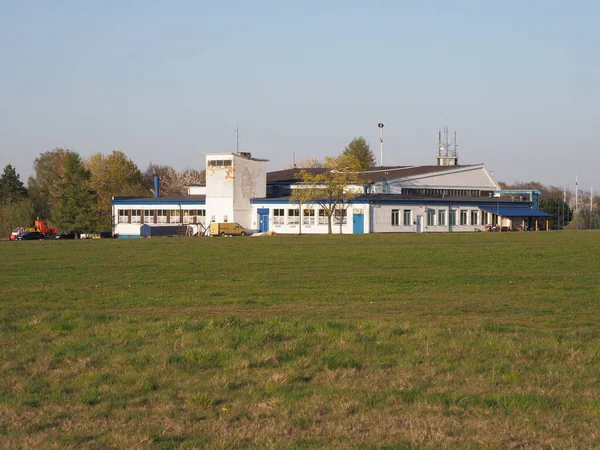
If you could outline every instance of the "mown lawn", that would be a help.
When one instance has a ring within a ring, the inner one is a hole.
[[[284,237],[15,242],[0,242],[0,448],[426,448],[596,448],[600,443],[600,232],[541,232],[426,235],[304,236]]]

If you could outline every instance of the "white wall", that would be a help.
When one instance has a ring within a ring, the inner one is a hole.
[[[482,223],[481,211],[475,206],[453,206],[452,208],[447,204],[431,205],[398,205],[372,205],[372,228],[371,232],[377,233],[384,232],[417,232],[417,224],[418,216],[422,216],[421,225],[421,232],[425,233],[440,232],[464,232],[483,231],[485,227]],[[392,225],[392,210],[398,210],[399,220],[399,225]],[[434,211],[434,216],[433,225],[428,225],[427,218],[427,213],[429,209]],[[411,223],[405,225],[404,216],[405,209],[411,211]],[[451,210],[456,212],[456,225],[449,226]],[[461,211],[467,211],[466,224],[461,226]],[[439,223],[439,211],[445,211],[444,224]],[[477,212],[477,219],[476,223],[472,223],[471,211]]]
[[[251,159],[242,156],[234,155],[234,173],[235,177],[234,181],[233,198],[233,216],[238,223],[250,230],[257,228],[253,225],[252,208],[251,200],[255,198],[262,198],[266,197],[266,161]]]
[[[328,234],[328,227],[327,223],[319,224],[319,205],[302,205],[302,210],[300,216],[301,224],[291,224],[289,210],[297,210],[299,205],[282,201],[281,203],[256,203],[252,205],[252,229],[257,230],[258,209],[269,208],[269,231],[274,231],[279,234],[320,234]],[[362,211],[364,215],[364,234],[370,233],[370,213],[368,204],[353,204],[348,207],[346,214],[346,223],[341,225],[341,234],[353,234],[353,215],[354,211]],[[302,212],[310,207],[315,211],[314,220],[314,224],[304,224]],[[277,223],[278,221],[274,214],[274,209],[284,209],[283,223]],[[336,222],[335,218],[332,218],[332,234],[340,234],[340,224]]]
[[[214,153],[206,155],[206,209],[207,224],[212,221],[221,222],[225,221],[234,222],[233,200],[234,192],[234,176],[233,154]],[[210,164],[210,160],[230,161],[232,165],[226,166],[214,166]]]
[[[245,228],[252,230],[256,228],[253,224],[251,199],[255,198],[266,197],[266,160],[251,159],[240,155],[228,153],[208,153],[206,157],[206,199],[207,221],[226,222],[238,222]],[[216,166],[209,164],[210,160],[231,161],[231,166]]]
[[[206,195],[206,186],[188,186],[188,195]]]

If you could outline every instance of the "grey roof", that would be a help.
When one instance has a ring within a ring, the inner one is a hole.
[[[481,196],[433,196],[415,195],[393,194],[368,194],[355,197],[352,201],[357,202],[361,201],[378,203],[377,202],[433,202],[457,203],[464,202],[494,205],[498,204],[529,205],[531,201],[521,201],[509,198]],[[269,202],[278,202],[276,201],[286,202],[290,201],[290,196],[259,198],[252,199],[252,203]]]
[[[435,165],[431,166],[390,166],[374,167],[361,173],[362,177],[370,180],[373,182],[377,182],[389,179],[429,174],[479,166],[481,165],[468,165],[440,166]],[[301,179],[297,176],[302,169],[312,174],[317,174],[325,172],[326,168],[293,168],[267,173],[267,184],[282,183],[293,183],[297,182]]]

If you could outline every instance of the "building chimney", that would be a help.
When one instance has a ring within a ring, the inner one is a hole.
[[[154,176],[154,197],[156,198],[160,197],[160,181],[159,176]]]

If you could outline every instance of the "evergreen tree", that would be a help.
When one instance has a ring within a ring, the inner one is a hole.
[[[79,155],[70,151],[65,157],[64,171],[60,177],[57,184],[56,200],[52,210],[52,218],[55,225],[60,229],[85,233],[97,231],[96,205],[96,194],[91,188],[91,174],[84,166]]]
[[[3,204],[16,202],[27,197],[28,193],[24,185],[21,181],[19,176],[11,164],[8,164],[4,169],[3,173],[0,177],[0,204]]]
[[[360,163],[360,170],[365,170],[375,166],[375,157],[370,149],[369,145],[366,141],[364,137],[359,137],[353,139],[348,146],[346,146],[343,152],[343,156],[352,156],[357,159]]]
[[[57,148],[43,153],[35,159],[33,167],[35,174],[28,179],[29,195],[33,202],[36,216],[46,219],[51,216],[51,212],[56,200],[57,191],[57,187],[64,170],[66,156],[72,151],[68,149]]]

